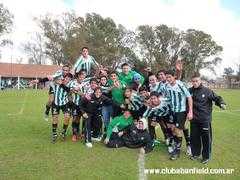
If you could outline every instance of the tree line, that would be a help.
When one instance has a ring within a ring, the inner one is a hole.
[[[199,71],[204,68],[214,72],[214,66],[222,61],[219,56],[223,50],[222,46],[216,43],[210,34],[197,29],[189,29],[182,31],[175,27],[170,27],[164,24],[154,26],[146,25],[140,25],[134,30],[130,30],[120,24],[116,24],[113,19],[107,17],[105,18],[98,14],[94,13],[89,13],[82,17],[72,11],[63,13],[57,16],[47,14],[33,19],[41,30],[34,33],[31,40],[23,44],[23,50],[28,55],[29,63],[36,64],[44,64],[48,58],[54,64],[58,65],[68,63],[73,64],[80,55],[82,46],[88,46],[91,53],[99,63],[110,68],[114,69],[122,62],[128,62],[139,69],[149,66],[155,71],[158,69],[167,69],[173,66],[176,60],[180,58],[184,64],[185,77],[190,77],[193,72]],[[13,17],[7,9],[0,5],[1,16],[0,23],[0,37],[2,32],[7,33],[12,26]],[[6,17],[4,22],[2,17]],[[6,11],[8,12],[6,16]]]

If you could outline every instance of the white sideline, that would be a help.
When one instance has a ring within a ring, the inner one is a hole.
[[[23,101],[22,102],[21,108],[20,108],[19,112],[13,114],[11,113],[8,114],[8,116],[12,116],[19,115],[23,114],[23,110],[24,111],[27,98],[27,93],[25,92]]]
[[[142,180],[147,180],[147,175],[145,173],[145,153],[142,153],[140,149],[140,151],[138,157],[138,168],[139,174],[138,172],[139,178],[137,179]]]

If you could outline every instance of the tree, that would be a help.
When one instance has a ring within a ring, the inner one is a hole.
[[[46,58],[44,48],[44,41],[43,36],[39,33],[35,33],[35,37],[33,37],[32,41],[25,44],[23,44],[23,49],[27,54],[29,58],[28,61],[29,64],[45,64],[45,60]]]
[[[222,58],[218,57],[219,53],[223,50],[222,46],[218,45],[212,38],[211,35],[207,34],[202,31],[200,31],[193,29],[188,29],[187,31],[183,33],[183,37],[184,45],[182,49],[181,50],[181,54],[183,58],[185,70],[185,73],[186,77],[191,77],[191,76],[194,71],[198,72],[202,69],[208,69],[215,73],[214,68],[220,61],[221,63],[221,59]]]
[[[161,25],[153,27],[148,25],[138,26],[137,32],[138,42],[140,46],[141,50],[141,56],[142,54],[144,60],[152,66],[154,70],[161,68],[169,68],[173,65],[174,65],[177,58],[181,51],[181,45],[182,43],[181,34],[178,29],[169,27],[165,25]]]
[[[12,30],[13,20],[13,16],[9,11],[9,10],[4,7],[3,4],[0,3],[0,47],[4,46],[8,44],[12,44],[12,42],[10,40],[6,39],[3,38],[4,35],[11,32]]]
[[[230,67],[226,67],[228,68],[224,68],[224,74],[227,80],[228,86],[228,88],[231,88],[231,82],[232,84],[231,79],[232,74],[233,76],[234,70]]]

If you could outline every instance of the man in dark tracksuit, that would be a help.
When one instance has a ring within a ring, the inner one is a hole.
[[[101,141],[100,132],[101,132],[102,122],[101,118],[102,114],[102,107],[108,105],[110,105],[112,102],[113,101],[109,98],[103,95],[102,94],[101,88],[97,87],[94,91],[94,92],[90,97],[90,99],[84,98],[82,100],[80,106],[81,111],[82,109],[82,114],[85,119],[86,122],[85,139],[86,146],[91,148],[92,146],[92,140]],[[92,134],[91,132],[92,130]]]
[[[206,87],[202,86],[200,75],[196,73],[192,78],[192,85],[193,85],[189,90],[192,96],[193,100],[193,118],[190,122],[190,126],[191,130],[190,134],[191,142],[192,157],[191,158],[192,160],[197,159],[200,155],[202,152],[202,160],[201,162],[205,164],[209,161],[211,153],[212,139],[212,130],[211,126],[212,112],[212,102],[214,101],[216,105],[223,109],[225,109],[225,104],[222,98],[214,93],[213,91]]]

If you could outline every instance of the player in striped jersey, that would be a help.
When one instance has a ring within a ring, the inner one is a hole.
[[[76,79],[72,80],[68,85],[72,93],[72,99],[73,103],[72,108],[72,114],[73,118],[72,123],[72,131],[73,135],[72,137],[72,141],[75,142],[77,141],[80,134],[79,126],[80,126],[81,111],[80,108],[81,100],[84,95],[83,91],[84,91],[83,87],[84,85],[83,81],[86,76],[86,75],[85,71],[80,71],[80,72],[76,74]]]
[[[52,75],[41,79],[31,81],[30,84],[44,83],[49,81],[53,81],[59,78],[61,79],[65,79],[64,78],[70,71],[70,66],[68,64],[64,64],[66,65],[63,65],[62,69],[57,71]],[[50,85],[49,92],[49,96],[48,100],[46,104],[46,109],[44,113],[45,117],[45,120],[48,120],[49,113],[52,105],[52,103],[54,99],[54,92],[51,86]]]
[[[170,70],[166,72],[166,76],[168,83],[167,88],[166,86],[168,100],[170,104],[173,115],[173,118],[175,125],[173,132],[174,132],[174,139],[176,146],[176,147],[170,158],[171,160],[175,160],[179,157],[180,153],[180,149],[182,144],[183,130],[185,126],[186,119],[191,120],[193,116],[192,107],[192,98],[188,90],[181,81],[177,80],[176,79],[175,72],[171,70]],[[190,137],[185,137],[186,141],[187,141],[187,145],[190,145]]]
[[[71,74],[67,74],[63,80],[59,77],[53,82],[51,82],[51,86],[53,90],[54,94],[54,99],[52,107],[52,119],[53,117],[52,126],[52,142],[55,143],[57,139],[57,130],[59,115],[61,109],[63,111],[64,117],[63,130],[61,134],[61,135],[64,141],[65,139],[67,130],[70,118],[70,110],[68,97],[70,90],[67,86],[70,81],[72,77],[72,75]]]
[[[124,94],[124,99],[125,97],[124,102],[125,100],[124,104],[126,108],[132,111],[132,115],[134,120],[138,120],[143,114],[146,109],[144,105],[145,101],[144,103],[144,98],[138,94],[130,88],[126,88]]]
[[[157,77],[153,74],[154,75],[150,75],[149,78],[149,86],[150,92],[157,92],[163,95],[164,97],[166,94],[166,83],[163,81],[158,82]]]
[[[150,93],[150,103],[146,111],[144,112],[143,117],[148,118],[149,126],[149,132],[152,138],[155,142],[155,144],[158,144],[158,142],[156,139],[155,126],[158,124],[160,124],[160,126],[165,126],[163,127],[167,130],[166,120],[167,122],[170,118],[169,119],[170,110],[170,106],[162,101],[161,102],[160,94],[154,91]],[[165,133],[164,136],[166,136],[165,138],[170,136],[171,132],[164,131],[163,133]]]
[[[89,51],[88,47],[83,47],[82,49],[82,53],[80,57],[77,60],[73,67],[73,68],[74,73],[76,73],[83,69],[86,70],[88,76],[89,75],[93,72],[91,72],[94,67],[95,66],[99,66],[99,65],[95,59],[87,53],[89,53]]]

